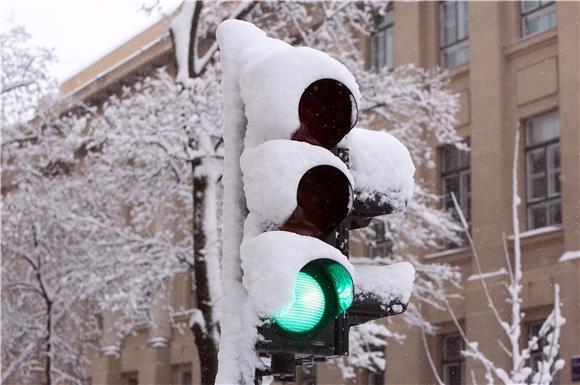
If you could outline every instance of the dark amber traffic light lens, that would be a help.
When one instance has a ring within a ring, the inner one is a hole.
[[[347,177],[337,168],[327,165],[314,167],[305,173],[299,183],[297,191],[297,206],[293,213],[280,229],[281,230],[294,232],[303,235],[323,238],[337,228],[342,221],[350,212],[352,200],[352,187]]]
[[[348,88],[342,83],[333,79],[322,79],[314,82],[306,88],[301,97],[299,104],[299,112],[300,126],[293,136],[293,140],[302,141],[329,149],[334,148],[351,129],[356,123],[358,111],[354,97]]]

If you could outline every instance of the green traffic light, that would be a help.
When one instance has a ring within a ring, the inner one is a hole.
[[[276,325],[285,332],[296,335],[303,335],[313,331],[320,325],[333,319],[345,311],[351,306],[353,299],[353,281],[348,271],[340,264],[334,261],[325,259],[314,261],[305,266],[297,275],[294,287],[294,301],[272,317]]]
[[[275,316],[276,323],[284,330],[291,333],[302,333],[310,331],[316,327],[324,315],[326,304],[324,293],[320,284],[310,275],[302,271],[299,272],[295,282],[295,299],[293,303]]]

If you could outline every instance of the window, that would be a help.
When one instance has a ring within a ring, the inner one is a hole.
[[[445,68],[451,68],[469,61],[468,21],[468,3],[464,1],[446,1],[440,3],[440,35],[441,65]]]
[[[469,223],[470,219],[471,204],[470,169],[470,156],[468,151],[463,151],[454,146],[450,145],[442,148],[441,161],[441,180],[443,203],[443,208],[452,211],[457,220],[458,218],[451,195],[453,191],[464,216]]]
[[[528,120],[525,125],[525,140],[526,188],[527,210],[527,221],[528,229],[534,229],[552,225],[556,225],[562,223],[561,210],[560,161],[559,128],[559,117],[557,112],[552,112]]]
[[[366,381],[363,382],[364,385],[385,385],[386,361],[387,363],[385,347],[383,344],[377,344],[369,343],[365,349],[369,355],[369,367],[365,370],[366,374]]]
[[[193,385],[192,366],[191,362],[185,364],[172,365],[171,370],[171,383],[177,385]]]
[[[531,351],[529,361],[529,366],[532,368],[533,372],[529,377],[527,382],[531,385],[531,381],[533,374],[538,372],[538,363],[542,362],[544,356],[543,354],[543,350],[546,344],[545,338],[540,338],[537,345],[537,348]],[[544,321],[543,320],[539,321],[533,321],[528,324],[528,341],[535,337],[539,335],[539,333]],[[559,377],[557,374],[550,383],[550,385],[555,385],[559,384]]]
[[[182,373],[182,380],[181,384],[184,385],[192,385],[192,373],[188,371]]]
[[[446,385],[462,385],[464,382],[464,359],[462,353],[464,346],[463,339],[459,333],[454,333],[450,334],[442,335],[442,344],[441,349],[443,380]]]
[[[394,12],[392,7],[383,15],[377,15],[375,22],[375,30],[371,36],[371,50],[373,67],[377,70],[381,69],[382,67],[393,68],[394,66]]]
[[[530,36],[550,29],[556,26],[556,19],[555,2],[553,1],[535,0],[527,1],[521,1],[521,22],[522,36]]]
[[[298,379],[299,379],[298,383],[301,385],[316,385],[316,368],[315,364],[310,366],[303,366],[299,368],[298,367],[297,373],[298,371]]]
[[[138,377],[138,372],[134,371],[132,372],[127,372],[121,373],[121,384],[126,385],[137,385],[139,384]]]
[[[393,244],[391,240],[386,236],[386,225],[384,221],[379,219],[373,219],[370,226],[372,239],[370,241],[368,247],[368,258],[383,258],[388,256],[392,254],[393,248]]]

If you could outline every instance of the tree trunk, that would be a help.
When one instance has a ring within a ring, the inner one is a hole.
[[[51,352],[52,348],[51,343],[52,320],[51,316],[52,310],[52,303],[47,301],[47,320],[46,329],[47,333],[46,352],[46,362],[45,371],[46,381],[46,385],[52,385],[51,370],[52,361],[51,358]]]
[[[218,346],[219,326],[218,322],[214,317],[213,309],[215,299],[211,298],[209,270],[206,261],[206,254],[207,238],[204,232],[204,223],[207,215],[216,215],[216,213],[208,213],[205,202],[208,185],[208,178],[206,175],[196,175],[196,166],[202,162],[192,162],[193,184],[193,225],[194,247],[194,262],[195,292],[197,303],[197,307],[201,312],[205,322],[203,326],[197,322],[192,325],[192,329],[199,356],[201,369],[201,384],[206,385],[214,384],[218,365]],[[216,183],[213,181],[209,181],[209,183]]]

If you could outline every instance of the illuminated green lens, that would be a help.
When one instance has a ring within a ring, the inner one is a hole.
[[[338,302],[338,314],[340,314],[347,310],[351,305],[353,301],[353,281],[348,271],[341,265],[337,263],[331,263],[326,266],[327,270],[335,289]]]
[[[300,270],[297,276],[295,283],[295,301],[273,317],[277,325],[288,332],[295,333],[305,333],[315,328],[321,320],[324,314],[326,304],[323,289],[319,283],[310,275]]]

